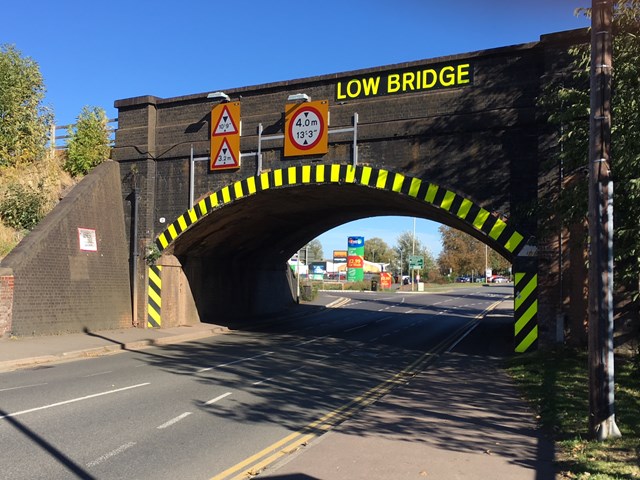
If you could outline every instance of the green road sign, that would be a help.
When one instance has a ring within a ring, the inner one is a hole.
[[[412,269],[423,269],[424,267],[424,256],[412,255],[410,256],[409,257],[409,268]]]

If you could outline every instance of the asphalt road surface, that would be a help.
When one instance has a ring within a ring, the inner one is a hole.
[[[351,297],[345,305],[291,318],[285,322],[241,330],[195,342],[52,365],[0,374],[0,425],[2,478],[12,479],[211,479],[228,479],[269,460],[272,449],[305,442],[355,414],[408,377],[424,369],[441,354],[457,347],[463,339],[485,334],[486,339],[464,344],[478,345],[478,351],[505,348],[487,325],[477,329],[482,312],[513,293],[509,287],[470,287],[455,293],[428,294],[370,293],[338,294]]]

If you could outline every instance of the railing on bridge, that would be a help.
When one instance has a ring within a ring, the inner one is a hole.
[[[73,128],[76,124],[60,125],[51,124],[50,129],[48,147],[50,151],[59,150],[65,150],[67,147],[67,139],[70,138],[69,129]],[[107,127],[109,134],[110,146],[113,147],[115,142],[115,133],[117,129],[117,124],[118,120],[117,118],[107,119]]]

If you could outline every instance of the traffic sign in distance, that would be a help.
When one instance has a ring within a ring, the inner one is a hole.
[[[328,100],[290,104],[285,104],[285,129],[284,156],[322,155],[328,153]]]
[[[410,269],[423,269],[424,267],[424,257],[422,256],[414,255],[410,255],[409,258],[409,265]]]
[[[212,108],[211,115],[211,139],[210,162],[210,170],[219,170],[240,168],[240,102],[220,104]]]

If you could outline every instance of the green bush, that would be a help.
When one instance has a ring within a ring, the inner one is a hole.
[[[85,106],[78,117],[77,122],[69,134],[67,145],[67,160],[63,168],[74,177],[85,175],[94,167],[110,157],[108,122],[106,114],[103,109],[96,107],[92,108]]]
[[[17,183],[14,183],[9,185],[5,194],[0,203],[0,217],[6,226],[19,230],[32,230],[44,215],[45,198],[42,185],[38,185],[37,189],[30,188]]]
[[[364,281],[350,282],[346,282],[344,285],[344,290],[353,290],[360,291],[371,290],[371,281],[367,281],[363,280]]]

